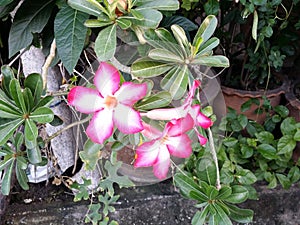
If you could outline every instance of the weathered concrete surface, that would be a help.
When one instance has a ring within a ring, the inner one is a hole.
[[[143,187],[138,187],[131,189],[125,189],[120,191],[121,198],[115,206],[116,212],[110,215],[111,218],[117,220],[120,225],[188,225],[191,221],[191,216],[195,213],[194,202],[184,199],[175,191],[170,182],[164,182],[159,184]],[[43,203],[38,203],[38,200],[28,204],[13,204],[9,206],[5,220],[1,222],[4,224],[57,225],[67,225],[84,224],[83,219],[87,209],[86,203],[82,203],[76,204],[72,202],[72,197],[68,200],[58,201],[54,201],[47,204]],[[268,190],[264,187],[259,189],[260,201],[248,201],[241,206],[244,208],[250,208],[255,211],[255,215],[253,224],[264,225],[300,225],[300,186],[295,186],[288,190],[277,189],[275,190]]]

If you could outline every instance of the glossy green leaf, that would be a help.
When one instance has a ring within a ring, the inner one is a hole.
[[[25,119],[25,126],[24,130],[25,140],[30,141],[35,141],[38,135],[38,130],[36,124],[30,119]],[[30,148],[33,146],[26,146]]]
[[[26,158],[22,156],[19,156],[16,158],[17,162],[16,162],[19,168],[23,170],[25,170],[27,168],[28,164],[27,159]]]
[[[11,182],[13,171],[14,165],[13,161],[8,165],[3,178],[2,180],[1,189],[3,195],[9,195],[11,187]]]
[[[15,120],[9,121],[0,125],[0,146],[6,143],[6,142],[13,134],[19,126],[23,123],[24,119],[20,118]]]
[[[209,197],[205,194],[203,192],[200,185],[196,183],[193,179],[185,175],[180,173],[176,173],[174,177],[175,184],[178,188],[179,187],[181,194],[185,197],[191,197],[192,194],[193,198],[194,199],[200,201],[204,201],[202,202],[208,201]]]
[[[216,168],[215,164],[212,159],[207,157],[203,157],[199,162],[196,169],[197,169],[197,176],[200,180],[204,181],[213,186],[216,184],[217,177]]]
[[[35,103],[34,104],[34,99],[32,95],[32,92],[27,88],[25,88],[22,93],[23,95],[24,100],[26,108],[26,113],[29,113],[32,109],[33,108]]]
[[[84,46],[86,38],[87,31],[87,27],[83,23],[89,18],[88,14],[83,13],[72,8],[68,6],[65,6],[58,12],[55,18],[54,25],[54,32],[56,41],[57,51],[64,65],[70,74],[72,73],[77,63]]]
[[[34,104],[36,105],[39,102],[42,95],[43,87],[43,81],[41,75],[36,73],[33,73],[26,77],[25,81],[24,82],[24,86],[30,89],[31,92],[34,100]]]
[[[294,140],[299,142],[300,140],[300,128],[297,128],[296,132],[293,138],[294,138]]]
[[[217,214],[218,222],[217,224],[232,225],[232,223],[227,214],[221,206],[217,203],[212,205],[215,207],[217,213],[215,214]]]
[[[206,56],[196,55],[196,56],[191,62],[191,64],[197,65],[201,65],[215,67],[229,67],[229,61],[227,57],[220,55]]]
[[[217,197],[217,199],[224,200],[232,194],[232,190],[231,187],[227,186],[225,186],[223,185],[219,191],[219,193]]]
[[[276,173],[276,177],[277,177],[280,183],[284,189],[289,189],[291,187],[292,183],[290,180],[287,176],[282,174]]]
[[[186,91],[187,87],[189,74],[189,70],[187,65],[182,65],[184,66],[177,66],[170,70],[161,81],[160,84],[162,88],[170,93],[172,97],[172,99],[177,100],[181,98],[182,98]]]
[[[84,146],[83,151],[80,152],[79,155],[81,159],[85,164],[85,169],[88,170],[94,170],[96,167],[97,163],[101,156],[101,151],[103,147],[104,146],[93,142],[89,139],[85,142]]]
[[[186,35],[185,31],[179,26],[175,24],[171,26],[171,29],[174,36],[177,41],[177,42],[181,48],[184,54],[185,58],[189,57],[191,53],[191,47]]]
[[[54,115],[53,111],[49,108],[45,107],[41,107],[39,108],[38,108],[33,112],[30,114],[29,118],[36,122],[41,123],[49,123],[54,119]]]
[[[0,7],[0,19],[6,18],[16,7],[18,5],[19,1],[12,1],[11,3],[1,6]]]
[[[106,61],[110,59],[114,56],[116,49],[116,24],[109,26],[100,31],[97,38],[96,37],[95,46],[95,50],[97,57],[99,61]]]
[[[29,162],[35,165],[41,163],[42,161],[41,151],[37,145],[35,147],[30,149],[29,148],[25,149],[27,150],[27,155]]]
[[[163,61],[171,63],[178,63],[182,64],[184,63],[184,59],[177,55],[173,53],[166,49],[160,49],[156,48],[156,49],[151,50],[148,55],[151,59],[159,61]]]
[[[39,103],[34,107],[37,108],[42,107],[46,107],[50,105],[50,104],[53,100],[54,99],[53,96],[47,96],[45,97],[41,99],[40,99]]]
[[[97,17],[99,17],[103,16],[103,12],[96,6],[98,5],[93,4],[93,2],[85,0],[68,0],[68,4],[73,8],[80,11],[84,12],[88,14],[93,15]]]
[[[171,102],[172,100],[171,96],[169,92],[161,91],[163,92],[160,92],[145,98],[137,104],[136,103],[136,107],[140,110],[147,110],[160,108],[168,106]]]
[[[125,30],[129,28],[132,24],[130,20],[126,19],[125,19],[121,17],[120,19],[119,17],[116,21],[117,23],[121,28],[121,29]]]
[[[28,179],[26,174],[24,170],[23,169],[19,167],[18,162],[16,165],[16,177],[19,184],[23,190],[29,190]]]
[[[266,144],[272,143],[274,141],[274,137],[273,134],[267,131],[264,131],[257,133],[256,136],[259,142]]]
[[[13,71],[9,66],[5,65],[4,64],[1,68],[1,73],[3,76],[2,81],[2,85],[1,85],[3,90],[5,91],[6,95],[10,96],[9,87],[10,82],[13,78],[14,80],[14,75]]]
[[[151,9],[136,9],[137,12],[143,16],[143,19],[141,20],[133,18],[131,19],[133,24],[137,25],[138,26],[149,28],[153,28],[153,29],[157,28],[159,24],[162,19],[162,15],[159,11]]]
[[[13,119],[22,117],[22,114],[18,108],[13,104],[9,101],[6,101],[0,100],[0,117],[3,118]]]
[[[191,224],[194,225],[204,225],[206,220],[206,218],[209,212],[209,209],[208,204],[203,210],[199,211],[196,212],[192,219],[192,220]]]
[[[228,202],[236,204],[244,202],[246,199],[247,201],[248,195],[248,190],[244,187],[239,185],[235,185],[231,187],[232,189],[232,194],[225,200]]]
[[[288,117],[284,119],[280,125],[280,129],[283,135],[294,135],[296,128],[296,122],[294,117]]]
[[[134,62],[131,67],[131,71],[134,76],[144,78],[149,78],[158,76],[166,72],[172,68],[172,65],[171,65],[164,63],[155,61],[148,58],[143,58]]]
[[[257,148],[258,152],[265,158],[270,160],[275,159],[277,159],[277,154],[276,150],[272,145],[268,144],[260,144]]]
[[[26,108],[24,100],[22,93],[22,92],[19,81],[16,79],[11,80],[11,81],[9,86],[11,95],[16,105],[21,109],[23,113],[26,113]]]
[[[14,158],[11,156],[15,153],[12,153],[9,157],[8,159],[8,157],[3,160],[0,161],[0,171],[4,170],[4,169],[10,165],[12,162],[13,164]]]
[[[289,135],[285,135],[281,137],[278,142],[277,147],[278,153],[276,154],[284,154],[293,152],[293,150],[294,150],[296,146],[296,142],[293,138],[293,136]]]
[[[248,223],[252,222],[254,213],[253,210],[247,209],[242,209],[237,207],[237,206],[229,204],[227,204],[227,206],[230,212],[229,217],[235,221],[241,223]]]
[[[250,185],[256,182],[257,180],[256,176],[249,170],[247,169],[241,169],[239,170],[238,170],[236,174],[238,182],[243,185]]]
[[[47,23],[51,15],[53,7],[54,7],[56,1],[47,0],[32,0],[28,1],[24,1],[24,2],[17,11],[14,17],[14,21],[11,28],[9,35],[9,57],[11,57],[19,51],[24,48],[28,47],[31,43],[33,39],[33,33],[40,33],[43,29]]]
[[[194,38],[193,43],[192,45],[195,46],[198,41],[198,39],[202,39],[203,42],[201,43],[205,43],[213,34],[217,26],[217,24],[218,22],[216,17],[212,15],[208,16],[205,19],[201,24]]]
[[[288,177],[292,183],[298,182],[300,179],[300,168],[296,166],[293,166],[290,170],[288,174]]]
[[[176,0],[166,0],[162,1],[160,0],[146,1],[140,0],[135,2],[137,2],[138,9],[155,9],[163,11],[171,11],[178,10],[179,8],[179,2]]]

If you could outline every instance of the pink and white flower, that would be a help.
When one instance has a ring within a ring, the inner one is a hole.
[[[207,139],[199,133],[196,127],[197,126],[199,126],[205,129],[206,129],[212,126],[213,122],[205,115],[200,111],[200,105],[192,105],[193,96],[194,96],[196,89],[200,87],[201,83],[197,80],[194,80],[191,90],[189,92],[187,97],[184,102],[182,106],[173,108],[161,109],[155,109],[143,114],[142,115],[154,120],[167,120],[183,118],[190,114],[194,121],[194,125],[195,125],[194,129],[198,136],[199,141],[201,145],[205,145],[207,141]]]
[[[139,132],[144,129],[141,120],[140,114],[132,108],[133,104],[144,97],[147,91],[147,84],[137,84],[130,82],[124,82],[121,87],[119,87],[120,79],[119,71],[112,65],[105,62],[102,62],[95,74],[94,81],[95,89],[78,86],[71,89],[68,95],[68,100],[69,104],[75,107],[79,112],[88,114],[93,113],[93,116],[86,130],[87,135],[93,142],[102,144],[104,141],[112,135],[115,125],[122,133],[131,134]]]
[[[163,131],[161,132],[154,128],[150,126],[145,125],[145,130],[142,131],[145,135],[154,139],[139,146],[136,150],[136,158],[134,164],[135,167],[148,167],[153,166],[153,172],[156,177],[160,179],[166,178],[171,163],[170,159],[170,155],[181,158],[188,158],[192,152],[191,141],[189,137],[185,132],[193,128],[194,124],[192,117],[188,114],[185,118],[175,119],[167,123]]]

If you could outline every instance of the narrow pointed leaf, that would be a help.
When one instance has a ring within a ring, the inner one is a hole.
[[[9,88],[10,88],[10,92],[15,103],[22,111],[24,113],[26,113],[26,108],[24,100],[21,89],[19,81],[16,79],[12,79],[14,80],[11,80]]]
[[[178,100],[178,99],[182,98],[186,91],[188,82],[188,76],[189,72],[188,68],[185,64],[184,66],[179,66],[175,67],[167,73],[165,77],[161,80],[161,87],[169,92],[174,100]]]
[[[73,8],[82,12],[99,17],[103,16],[103,14],[102,12],[96,5],[89,1],[85,0],[68,0],[68,4]]]
[[[18,162],[16,165],[16,177],[20,186],[21,186],[23,190],[29,190],[28,179],[26,174],[24,170],[19,167]]]
[[[182,50],[185,54],[185,58],[186,57],[190,56],[191,52],[191,47],[186,35],[185,31],[179,26],[175,24],[171,26],[171,31],[172,29],[173,34],[179,45],[182,49]]]
[[[208,204],[203,210],[199,211],[197,211],[195,215],[194,215],[192,219],[192,223],[190,224],[195,225],[201,225],[205,224],[206,218],[209,212],[209,209]]]
[[[6,123],[0,125],[0,146],[6,143],[6,142],[13,134],[19,126],[23,123],[24,119],[20,118],[19,119],[13,120]]]
[[[219,39],[215,37],[214,37],[210,39],[200,47],[197,53],[197,55],[200,55],[198,56],[205,54],[210,53],[213,49],[219,45]]]
[[[98,36],[95,42],[95,51],[99,61],[106,61],[110,59],[114,56],[116,49],[116,24],[109,26],[99,32]]]
[[[29,118],[36,122],[41,123],[49,123],[54,119],[54,115],[53,111],[49,108],[45,107],[41,107],[39,108],[38,108],[33,112],[30,114]]]
[[[154,49],[150,51],[148,55],[151,59],[159,61],[163,61],[173,63],[184,63],[184,59],[177,55],[165,49]]]
[[[3,195],[9,195],[11,187],[11,182],[13,170],[14,164],[14,160],[8,165],[3,178],[1,186],[1,190]]]
[[[139,9],[155,9],[163,11],[171,11],[178,10],[179,8],[179,2],[176,0],[168,0],[160,1],[162,0],[147,1],[145,2],[140,0],[138,6]]]
[[[142,58],[144,59],[140,59],[134,62],[131,67],[131,71],[134,76],[139,77],[146,78],[155,77],[162,74],[166,72],[172,68],[172,65],[160,62],[154,61],[148,58]]]
[[[229,61],[227,57],[221,55],[205,56],[197,55],[191,62],[191,64],[200,65],[215,67],[229,67]]]
[[[170,104],[172,100],[171,96],[169,92],[162,91],[162,92],[157,93],[146,98],[145,98],[140,102],[136,105],[136,109],[137,108],[140,110],[148,110],[152,109],[165,107],[169,105]]]
[[[40,33],[43,29],[47,23],[51,15],[53,8],[55,4],[55,1],[47,0],[32,0],[30,1],[24,1],[24,2],[17,11],[9,34],[9,57],[11,57],[19,51],[24,48],[28,47],[31,43],[33,39],[33,33]]]
[[[54,23],[54,31],[56,42],[58,54],[69,73],[72,73],[74,68],[76,65],[83,49],[86,38],[87,31],[87,27],[83,23],[88,19],[89,15],[85,13],[75,10],[68,6],[64,6],[57,14]]]
[[[197,41],[201,38],[202,39],[202,43],[205,43],[213,34],[217,26],[217,24],[218,22],[216,17],[212,15],[208,15],[210,16],[207,16],[200,26],[194,38],[193,42],[193,46],[196,46]]]
[[[93,28],[98,28],[107,26],[112,24],[114,22],[110,21],[104,21],[96,19],[88,19],[90,20],[86,20],[84,24],[86,27]]]
[[[11,103],[6,101],[0,100],[0,114],[1,118],[9,118],[13,119],[22,117],[22,114],[16,106]]]
[[[237,207],[237,206],[229,204],[227,204],[228,210],[229,208],[230,213],[229,217],[235,221],[241,223],[248,223],[252,222],[253,218],[253,214],[254,214],[252,210],[248,209],[242,209]]]
[[[214,163],[211,159],[207,157],[203,157],[199,162],[198,166],[197,164],[197,169],[198,177],[199,179],[205,181],[209,184],[213,186],[216,184],[217,177],[216,172],[216,167]]]
[[[32,109],[34,106],[34,99],[32,95],[32,92],[27,88],[25,88],[22,93],[23,95],[24,100],[26,108],[26,113],[29,113]]]
[[[25,81],[24,82],[24,86],[30,89],[31,92],[34,100],[34,104],[36,105],[39,102],[42,95],[43,87],[43,83],[41,75],[36,73],[33,73],[26,77]]]
[[[230,225],[232,225],[232,223],[225,211],[224,212],[223,208],[218,205],[218,203],[212,205],[215,207],[217,213],[217,217],[219,221],[218,225],[219,224]]]

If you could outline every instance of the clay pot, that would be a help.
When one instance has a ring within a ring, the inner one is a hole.
[[[270,105],[275,106],[279,104],[282,96],[288,88],[288,83],[285,79],[281,86],[275,89],[271,90],[263,91],[265,90],[259,91],[248,91],[231,88],[223,86],[222,85],[222,90],[225,102],[227,108],[229,107],[234,109],[236,110],[238,114],[242,114],[246,115],[248,119],[250,119],[254,120],[259,123],[262,124],[265,119],[266,119],[266,115],[265,113],[259,114],[256,113],[256,110],[260,107],[262,107],[263,101],[262,97],[265,96],[270,100]],[[251,98],[255,98],[259,99],[260,103],[260,105],[258,106],[253,104],[250,108],[250,109],[245,112],[241,112],[241,106],[247,101],[251,99]]]

